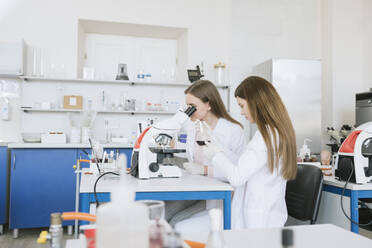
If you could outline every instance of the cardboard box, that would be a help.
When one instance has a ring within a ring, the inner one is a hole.
[[[72,95],[70,96],[64,96],[64,108],[67,109],[82,109],[83,96],[76,96]]]

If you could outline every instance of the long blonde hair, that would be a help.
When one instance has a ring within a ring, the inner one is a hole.
[[[247,101],[249,111],[253,120],[257,125],[258,129],[262,135],[268,151],[268,165],[271,172],[278,168],[280,159],[282,161],[281,174],[285,180],[295,179],[297,170],[296,153],[296,145],[295,132],[287,110],[279,95],[271,83],[262,78],[255,76],[251,76],[242,81],[235,91],[235,97],[239,97]]]
[[[239,125],[240,127],[244,127],[240,123],[229,115],[227,111],[219,93],[215,85],[211,82],[207,80],[200,80],[196,81],[183,92],[186,94],[190,94],[200,99],[203,103],[207,103],[208,102],[211,108],[211,110],[210,110],[213,114],[219,118],[223,118],[229,121]]]

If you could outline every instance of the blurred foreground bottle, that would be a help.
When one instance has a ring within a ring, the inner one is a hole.
[[[135,193],[134,189],[125,183],[127,175],[122,175],[120,183],[111,193],[111,202],[99,206],[97,210],[97,240],[97,248],[116,247],[128,247],[149,248],[149,217],[148,208],[143,204],[135,202]]]
[[[222,232],[222,213],[220,209],[215,208],[210,210],[209,209],[210,225],[210,232],[208,238],[207,245],[206,243],[206,248],[223,248],[226,246],[225,245]]]

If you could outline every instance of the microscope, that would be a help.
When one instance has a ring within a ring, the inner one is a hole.
[[[361,125],[351,133],[347,137],[340,147],[336,160],[337,167],[335,171],[335,177],[336,177],[343,181],[348,181],[359,184],[364,184],[370,182],[372,179],[372,122],[368,122]]]
[[[175,166],[174,159],[174,153],[183,153],[187,151],[184,149],[177,149],[172,147],[171,144],[172,139],[176,139],[177,133],[187,121],[192,114],[196,111],[196,107],[189,107],[184,112],[179,111],[171,118],[154,124],[143,131],[136,141],[133,150],[130,174],[140,179],[159,178],[171,178],[182,177],[181,169],[177,166]]]

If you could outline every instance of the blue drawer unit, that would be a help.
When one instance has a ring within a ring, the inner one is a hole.
[[[7,155],[8,157],[7,150],[7,146],[0,146],[0,233],[1,235],[3,231],[3,227],[2,225],[7,223],[7,205],[8,193],[7,195],[8,189],[8,170]]]
[[[11,229],[45,227],[50,226],[50,214],[54,212],[59,212],[74,211],[75,207],[75,188],[76,180],[73,166],[76,162],[77,154],[77,149],[12,149],[10,159],[11,159],[10,202],[10,213],[9,224]],[[65,225],[72,225],[71,221],[62,223]]]

